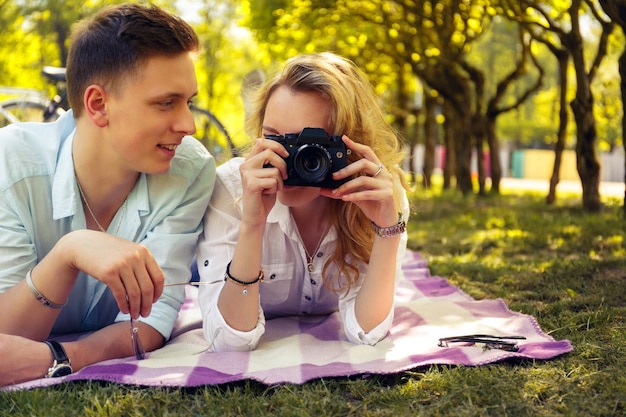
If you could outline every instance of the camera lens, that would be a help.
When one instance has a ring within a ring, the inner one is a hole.
[[[320,146],[313,144],[307,144],[300,147],[297,151],[294,157],[294,169],[303,181],[310,183],[317,183],[323,181],[326,177],[331,167],[331,158],[327,150]]]

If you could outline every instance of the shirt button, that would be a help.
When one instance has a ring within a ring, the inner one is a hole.
[[[207,267],[208,267],[209,263],[209,261],[207,260],[204,261],[204,266]]]
[[[312,285],[316,285],[316,280],[312,279],[310,281]]]
[[[323,255],[324,255],[322,251],[318,252],[316,256],[319,258],[323,257]]]
[[[271,280],[275,279],[276,275],[277,274],[271,274],[269,278]]]
[[[311,301],[311,297],[307,295],[304,297],[307,301]]]

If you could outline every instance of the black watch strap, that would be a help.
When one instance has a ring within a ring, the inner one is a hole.
[[[68,375],[73,372],[70,361],[62,345],[57,341],[52,340],[52,341],[44,341],[50,348],[52,352],[54,360],[52,367],[49,368],[46,377],[58,377]]]

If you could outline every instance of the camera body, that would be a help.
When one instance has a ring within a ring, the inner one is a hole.
[[[331,174],[347,166],[347,157],[350,152],[342,141],[341,136],[329,136],[323,128],[306,127],[299,133],[292,133],[283,135],[265,135],[265,138],[277,141],[283,145],[290,154],[286,159],[288,178],[284,181],[284,185],[299,186],[306,186],[326,188],[336,188],[350,179],[333,180]]]

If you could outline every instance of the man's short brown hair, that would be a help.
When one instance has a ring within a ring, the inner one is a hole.
[[[105,7],[91,18],[78,22],[73,29],[68,57],[67,68],[68,98],[76,119],[80,116],[83,110],[83,95],[88,85],[97,84],[112,92],[116,92],[127,78],[136,74],[149,58],[156,56],[175,56],[179,54],[199,52],[200,46],[198,38],[191,26],[180,18],[170,14],[155,6],[145,6],[132,3]]]

